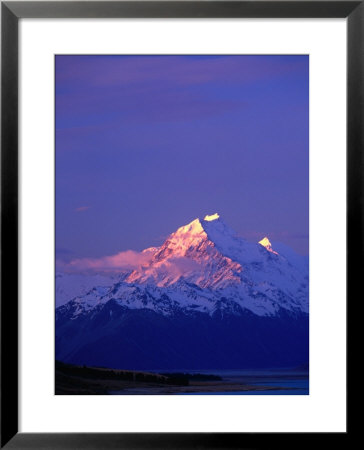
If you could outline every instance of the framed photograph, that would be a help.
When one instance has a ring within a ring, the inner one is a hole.
[[[10,448],[168,448],[230,448],[261,447],[271,442],[292,447],[296,439],[327,438],[327,433],[348,444],[347,302],[359,283],[362,266],[362,106],[363,2],[330,1],[134,2],[2,2],[1,268],[1,445]]]

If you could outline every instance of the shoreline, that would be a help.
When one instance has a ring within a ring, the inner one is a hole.
[[[252,374],[248,375],[244,373],[222,377],[213,373],[207,374],[175,373],[165,374],[137,371],[111,369],[71,365],[57,362],[55,376],[55,395],[173,395],[216,394],[221,395],[247,392],[260,394],[277,395],[279,391],[299,394],[309,389],[305,384],[308,379],[308,373],[288,373],[284,371],[280,374],[275,375],[268,371],[266,375],[260,373],[255,376]]]
[[[115,391],[109,391],[108,395],[172,395],[195,394],[209,394],[213,395],[217,393],[221,394],[224,393],[231,394],[241,392],[257,392],[280,391],[286,391],[287,387],[260,386],[240,384],[234,385],[223,383],[219,385],[213,386],[191,386],[183,388],[165,387],[155,387],[157,386],[141,388],[143,387],[133,387]],[[290,388],[290,390],[300,391],[300,388]]]

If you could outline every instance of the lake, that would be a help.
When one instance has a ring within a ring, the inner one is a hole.
[[[309,377],[307,372],[300,372],[289,370],[278,370],[271,369],[258,371],[250,370],[228,370],[190,371],[188,373],[208,373],[221,376],[225,382],[246,384],[253,387],[251,390],[234,391],[233,392],[225,391],[216,391],[212,393],[206,392],[191,392],[181,393],[177,395],[309,395]],[[256,390],[261,388],[265,390]]]
[[[178,369],[172,373],[181,373],[211,375],[217,375],[221,377],[221,381],[191,381],[188,387],[178,386],[129,386],[121,391],[109,392],[113,395],[162,395],[166,394],[179,395],[309,395],[309,379],[308,372],[301,372],[293,370],[283,369],[253,370],[214,370],[216,369],[202,370]],[[166,372],[163,370],[152,370],[147,372],[161,373]]]

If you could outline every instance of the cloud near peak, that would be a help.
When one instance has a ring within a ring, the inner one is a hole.
[[[67,272],[105,272],[117,272],[123,270],[132,270],[140,268],[140,266],[149,262],[155,251],[147,249],[146,251],[138,252],[131,250],[120,252],[114,255],[97,258],[82,258],[74,259],[68,262],[57,261],[57,269]]]

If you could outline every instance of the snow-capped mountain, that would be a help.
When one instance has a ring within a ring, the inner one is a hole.
[[[167,238],[161,247],[147,249],[152,255],[150,261],[136,270],[120,274],[120,280],[112,284],[104,276],[101,283],[95,278],[95,286],[75,298],[73,302],[77,307],[74,314],[89,310],[112,299],[129,308],[149,308],[160,312],[171,313],[177,308],[198,310],[210,313],[216,309],[216,304],[221,304],[221,298],[229,299],[229,303],[234,302],[242,308],[259,315],[274,315],[282,308],[291,311],[308,312],[308,265],[305,258],[292,252],[281,255],[272,248],[272,244],[266,237],[258,243],[251,243],[240,237],[215,214],[204,219],[196,219],[187,225],[181,227]],[[162,297],[169,300],[161,302]]]
[[[213,324],[211,333],[215,333],[216,318],[228,318],[220,327],[224,327],[230,320],[234,320],[233,335],[238,338],[252,339],[243,331],[238,331],[249,316],[249,328],[253,322],[257,324],[253,334],[260,330],[260,337],[253,347],[267,345],[264,336],[269,329],[275,330],[276,324],[280,323],[280,334],[287,325],[291,329],[295,320],[301,321],[298,330],[290,333],[289,339],[302,329],[308,331],[308,260],[281,244],[272,244],[267,237],[255,244],[238,236],[216,213],[201,219],[196,219],[172,233],[161,246],[145,249],[151,257],[136,269],[120,272],[116,279],[95,284],[88,292],[84,291],[56,309],[57,354],[62,359],[81,363],[91,349],[84,351],[101,331],[102,340],[118,335],[123,342],[133,337],[133,348],[135,343],[135,330],[147,320],[150,333],[159,334],[160,328],[152,330],[158,322],[168,323],[168,339],[176,332],[175,328],[187,323],[190,333],[198,320]],[[123,335],[128,326],[121,329],[127,317],[140,318],[128,335]],[[93,329],[95,322],[102,321],[102,327],[91,333],[87,339],[84,327]],[[68,342],[64,339],[65,334],[74,337]],[[135,362],[135,355],[125,360]],[[83,336],[79,335],[79,329],[83,329]],[[83,350],[79,353],[80,341]],[[95,347],[91,352],[95,358]],[[135,348],[141,348],[138,341]],[[181,344],[177,338],[177,348]],[[140,328],[142,334],[147,332]],[[228,334],[224,338],[230,339]]]

